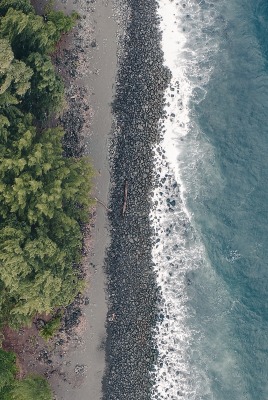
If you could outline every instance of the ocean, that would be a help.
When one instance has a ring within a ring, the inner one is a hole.
[[[152,391],[152,400],[268,400],[268,347],[267,343],[268,321],[267,299],[268,289],[268,125],[268,2],[264,0],[159,0],[158,14],[161,20],[162,41],[165,63],[172,73],[172,79],[165,93],[165,116],[158,125],[163,140],[154,147],[154,158],[156,183],[151,214],[151,224],[154,230],[153,261],[161,297],[158,309],[158,321],[154,333],[159,358],[152,373],[155,381]]]

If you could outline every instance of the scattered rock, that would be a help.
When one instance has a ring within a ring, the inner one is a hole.
[[[77,374],[84,374],[86,370],[86,366],[84,365],[79,365],[77,364],[74,369],[74,372]]]

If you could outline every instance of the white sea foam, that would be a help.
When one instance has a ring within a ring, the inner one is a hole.
[[[207,140],[202,140],[202,147],[199,146],[200,136],[191,114],[192,105],[201,101],[206,95],[206,87],[212,72],[212,56],[217,50],[217,45],[209,31],[215,28],[214,23],[216,18],[212,3],[194,0],[187,0],[183,3],[169,0],[159,0],[159,14],[161,18],[161,28],[163,33],[162,44],[166,66],[171,70],[172,76],[171,82],[165,94],[166,98],[165,110],[167,117],[161,122],[163,137],[161,144],[155,148],[155,170],[158,175],[159,184],[154,193],[154,205],[151,215],[152,225],[155,231],[155,243],[153,253],[157,282],[161,289],[162,299],[159,312],[159,322],[156,328],[155,335],[159,355],[155,370],[156,382],[152,391],[152,400],[173,400],[177,399],[198,400],[203,395],[209,395],[209,389],[205,379],[199,379],[200,372],[195,371],[189,360],[189,349],[194,334],[187,325],[188,314],[193,311],[188,308],[187,287],[189,283],[189,274],[201,265],[206,257],[204,249],[193,228],[192,216],[187,206],[187,192],[189,184],[194,182],[197,165],[203,157],[213,158],[211,146]],[[184,157],[187,150],[192,158]]]
[[[165,110],[168,116],[164,123],[163,148],[165,149],[167,160],[170,164],[174,172],[176,181],[180,183],[182,199],[184,200],[185,187],[181,178],[181,170],[183,166],[179,159],[180,153],[185,150],[184,137],[191,131],[193,132],[197,130],[192,119],[190,114],[191,104],[200,102],[206,96],[206,85],[210,78],[213,67],[213,56],[218,49],[218,45],[214,35],[211,33],[217,29],[215,23],[216,13],[213,7],[213,3],[195,0],[188,0],[183,3],[169,0],[159,0],[159,14],[161,18],[162,40],[162,46],[164,53],[165,65],[172,71],[172,77],[171,82],[166,92],[166,105]],[[198,158],[196,153],[194,158]],[[189,214],[187,218],[192,218]],[[204,152],[203,145],[201,150]]]
[[[193,250],[193,233],[179,197],[178,188],[171,171],[162,159],[158,158],[157,166],[164,184],[155,191],[155,206],[151,216],[155,232],[156,243],[153,250],[153,258],[157,275],[157,282],[161,290],[162,299],[159,311],[159,322],[155,331],[158,351],[158,360],[155,373],[156,383],[153,389],[152,398],[160,400],[174,400],[179,398],[196,399],[196,389],[193,383],[193,376],[195,372],[190,368],[187,358],[187,353],[192,337],[191,333],[185,322],[189,310],[187,306],[186,286],[190,282],[187,273],[200,265],[202,257],[202,246],[195,245]]]

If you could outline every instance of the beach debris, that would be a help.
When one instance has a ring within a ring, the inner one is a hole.
[[[39,318],[35,321],[35,324],[38,330],[39,329],[40,329],[44,327],[45,325],[45,321],[43,319]]]
[[[86,371],[86,367],[87,369],[86,365],[81,365],[77,364],[74,369],[74,372],[77,374],[84,374]]]
[[[91,46],[91,47],[95,48],[97,45],[95,38],[93,41],[92,39]]]
[[[111,212],[111,209],[110,209],[100,200],[96,197],[95,196],[95,200],[100,204],[109,212]]]
[[[115,321],[116,317],[116,315],[117,314],[113,313],[112,314],[108,319],[109,322],[111,322]]]
[[[128,182],[126,179],[124,189],[124,200],[123,205],[122,214],[124,217],[125,211],[126,213],[127,204],[128,188]]]

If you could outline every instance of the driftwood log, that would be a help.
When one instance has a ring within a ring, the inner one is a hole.
[[[128,181],[125,181],[124,192],[124,199],[122,211],[122,212],[123,217],[126,211],[127,204],[128,188]]]

